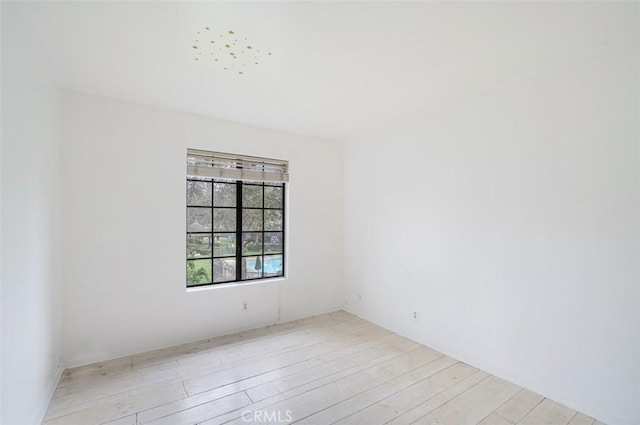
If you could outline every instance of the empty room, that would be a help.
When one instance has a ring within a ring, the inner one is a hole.
[[[640,425],[640,2],[600,1],[375,1],[5,1],[1,1],[0,278],[0,425],[220,425],[224,424],[375,425]]]

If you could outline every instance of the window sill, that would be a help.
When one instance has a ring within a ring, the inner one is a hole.
[[[287,280],[286,276],[282,277],[279,277],[260,279],[243,282],[233,282],[216,284],[203,286],[191,287],[187,287],[186,290],[187,293],[195,292],[199,292],[218,289],[254,285],[265,283],[271,283],[283,281]]]

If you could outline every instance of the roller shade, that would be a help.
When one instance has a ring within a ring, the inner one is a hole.
[[[288,161],[231,154],[198,150],[192,149],[187,149],[187,176],[198,177],[229,179],[251,181],[274,182],[288,182]]]

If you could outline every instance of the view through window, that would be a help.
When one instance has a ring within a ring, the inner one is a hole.
[[[229,179],[187,175],[187,265],[187,287],[279,277],[284,275],[285,231],[285,183],[281,182]]]

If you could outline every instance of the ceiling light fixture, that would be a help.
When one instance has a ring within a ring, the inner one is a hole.
[[[272,56],[271,52],[262,50],[258,48],[245,36],[238,34],[232,28],[222,32],[215,32],[208,26],[197,31],[196,37],[192,47],[195,61],[210,63],[220,67],[224,70],[233,72],[239,75],[243,75],[249,71],[251,67],[258,65],[267,57]]]

